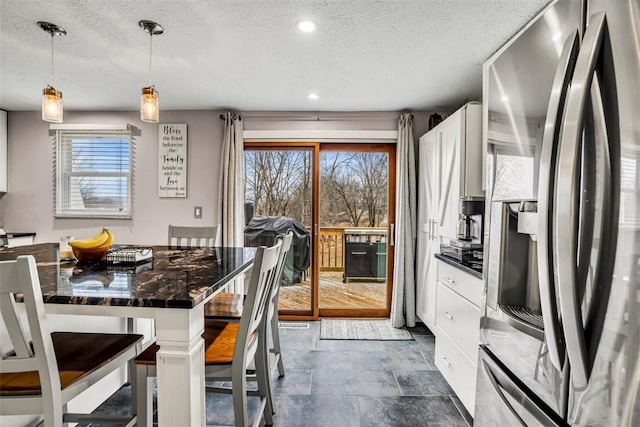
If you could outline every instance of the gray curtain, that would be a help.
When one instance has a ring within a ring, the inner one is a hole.
[[[228,112],[224,116],[224,129],[220,173],[219,211],[218,216],[221,226],[221,246],[240,247],[244,245],[244,168],[243,145],[243,123],[240,115]]]
[[[396,151],[396,201],[395,252],[394,261],[393,284],[391,315],[392,325],[397,328],[404,326],[415,326],[416,316],[416,291],[414,270],[416,239],[416,194],[415,149],[412,127],[412,115],[403,113],[398,122],[398,137]]]

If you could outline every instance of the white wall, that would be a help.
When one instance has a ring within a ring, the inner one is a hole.
[[[89,237],[105,225],[112,230],[116,243],[165,244],[167,225],[171,223],[186,225],[211,225],[215,223],[218,195],[220,148],[223,122],[219,118],[219,112],[209,111],[162,111],[162,123],[188,123],[188,198],[158,198],[157,186],[158,125],[140,122],[138,112],[82,113],[65,112],[65,123],[129,123],[134,127],[133,136],[135,143],[133,211],[133,220],[99,219],[54,219],[53,214],[53,151],[54,137],[49,131],[49,124],[41,120],[39,112],[10,112],[8,133],[9,191],[0,201],[1,224],[6,231],[22,232],[36,232],[36,243],[56,241],[62,236],[72,235],[78,238]],[[203,219],[193,219],[193,206],[202,206]]]
[[[65,112],[65,123],[130,123],[134,128],[135,157],[133,207],[133,220],[99,219],[55,219],[53,215],[54,160],[53,155],[54,136],[49,130],[49,124],[41,120],[40,112],[8,112],[8,193],[0,199],[0,227],[9,232],[36,232],[35,243],[57,242],[61,236],[71,235],[77,238],[89,237],[105,226],[112,230],[116,244],[165,244],[167,225],[172,224],[203,226],[217,224],[219,170],[223,122],[219,117],[222,111],[161,111],[161,123],[186,123],[188,127],[188,198],[161,198],[157,197],[158,137],[159,125],[140,122],[138,111],[121,112]],[[370,130],[396,130],[398,113],[357,113],[243,112],[245,129]],[[416,139],[426,131],[430,112],[414,112],[414,133]],[[202,219],[193,218],[193,206],[203,206]]]

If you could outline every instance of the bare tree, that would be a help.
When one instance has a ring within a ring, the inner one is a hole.
[[[323,170],[322,183],[327,192],[325,196],[326,202],[330,207],[324,210],[335,211],[332,207],[338,207],[342,208],[353,226],[362,226],[364,221],[370,227],[379,226],[384,219],[387,207],[388,162],[386,153],[356,153],[354,154],[339,154],[323,156]]]
[[[354,226],[368,226],[373,227],[383,225],[386,220],[388,175],[388,156],[384,153],[323,153],[320,166],[321,170],[320,214],[322,226],[333,226],[346,222]],[[312,160],[310,151],[296,150],[246,150],[245,155],[245,169],[246,177],[245,200],[253,201],[255,215],[281,216],[291,216],[309,227],[311,223]]]
[[[246,177],[245,200],[254,202],[254,214],[269,216],[291,216],[306,224],[310,224],[310,195],[309,152],[304,151],[290,150],[277,151],[273,150],[254,150],[245,152],[245,173]]]

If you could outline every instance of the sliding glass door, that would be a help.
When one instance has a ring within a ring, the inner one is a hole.
[[[245,232],[245,245],[268,244],[274,235],[289,227],[295,231],[292,253],[287,261],[284,280],[280,289],[279,313],[281,318],[314,319],[319,316],[336,317],[388,317],[390,309],[393,250],[390,235],[394,221],[395,205],[395,146],[391,144],[335,144],[311,142],[293,143],[269,143],[247,142],[245,146],[245,210],[247,221]]]
[[[314,265],[315,257],[313,229],[314,219],[317,215],[315,211],[315,185],[314,173],[318,148],[316,143],[298,144],[260,144],[246,142],[245,148],[245,219],[247,223],[245,229],[245,245],[271,244],[273,236],[289,228],[294,229],[294,237],[290,253],[285,265],[285,270],[279,298],[279,312],[281,317],[285,316],[317,318],[317,294],[314,283]]]
[[[319,241],[316,253],[319,258],[319,312],[321,316],[334,317],[388,317],[390,308],[391,286],[392,248],[388,234],[394,221],[394,203],[395,175],[393,171],[395,163],[394,146],[385,144],[321,144],[320,155]]]

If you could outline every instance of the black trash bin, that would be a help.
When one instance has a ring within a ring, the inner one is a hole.
[[[258,216],[250,219],[245,228],[244,234],[245,238],[245,246],[251,247],[264,246],[270,246],[274,244],[276,236],[286,234],[289,230],[293,231],[292,247],[288,255],[285,265],[283,277],[283,285],[289,285],[302,282],[305,271],[310,267],[310,232],[301,223],[294,219],[283,216]]]

